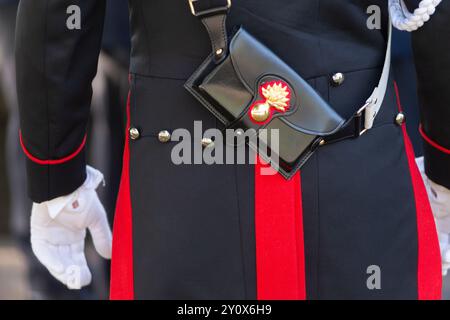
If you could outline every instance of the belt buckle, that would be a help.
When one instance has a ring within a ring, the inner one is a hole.
[[[359,120],[362,116],[363,117],[365,110],[373,103],[371,102],[373,101],[369,100],[357,111],[356,116]],[[359,132],[355,135],[357,136],[361,136],[369,130],[370,129],[365,128],[363,123],[364,130],[359,130]]]
[[[191,12],[194,16],[198,16],[202,15],[207,14],[211,11],[209,10],[208,10],[201,12],[196,12],[194,5],[194,1],[195,2],[199,0],[188,0]],[[221,9],[226,10],[230,9],[232,4],[232,0],[227,0],[227,5],[224,7],[218,9]],[[217,10],[217,7],[216,9],[213,10]]]

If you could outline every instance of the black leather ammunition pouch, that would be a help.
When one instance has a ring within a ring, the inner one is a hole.
[[[320,145],[348,138],[359,137],[364,131],[365,109],[368,103],[356,112],[350,120],[345,120],[333,110],[325,100],[297,73],[268,48],[241,27],[229,40],[226,33],[225,20],[231,4],[231,0],[190,0],[192,13],[200,18],[208,31],[211,40],[213,51],[186,83],[184,87],[229,129],[234,129],[238,132],[246,132],[247,139],[249,130],[254,133],[257,143],[252,139],[246,142],[264,159],[271,162],[272,166],[288,179],[300,169]],[[279,139],[271,139],[274,128],[278,131]]]
[[[279,159],[279,172],[287,178],[291,177],[306,161],[320,144],[324,136],[331,135],[339,131],[345,122],[315,91],[309,84],[270,50],[241,28],[231,40],[227,57],[217,65],[213,62],[213,57],[208,58],[188,81],[185,86],[196,98],[228,128],[239,129],[246,131],[253,128],[258,136],[262,129],[268,129],[266,138],[258,139],[260,155],[267,160]],[[279,135],[278,154],[274,155],[273,141],[269,141],[272,129],[277,129]],[[261,154],[263,150],[268,150],[267,154]],[[258,148],[252,142],[251,148]],[[258,106],[261,110],[255,111]]]

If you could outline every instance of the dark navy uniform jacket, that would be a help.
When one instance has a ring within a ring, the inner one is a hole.
[[[180,128],[192,129],[194,120],[201,120],[204,129],[218,127],[220,123],[183,88],[183,84],[210,52],[210,44],[203,26],[191,14],[186,0],[129,0],[132,41],[128,127],[138,128],[141,139],[126,141],[122,181],[115,218],[111,294],[113,298],[287,299],[366,298],[438,298],[440,293],[440,258],[433,221],[425,190],[414,162],[414,155],[403,123],[394,121],[401,110],[400,95],[391,76],[383,106],[372,130],[358,139],[348,140],[321,148],[290,183],[279,177],[265,178],[258,175],[252,165],[174,165],[170,158],[172,143],[158,141],[158,132]],[[101,0],[22,0],[19,9],[16,55],[21,121],[21,141],[27,156],[29,194],[36,203],[74,192],[83,182],[86,174],[85,145],[91,95],[91,81],[95,75],[101,42],[105,3]],[[363,104],[379,80],[386,50],[387,4],[384,0],[238,0],[234,2],[228,21],[229,29],[241,25],[270,48],[311,84],[338,113],[347,119]],[[414,47],[420,85],[421,110],[428,176],[436,182],[450,188],[450,93],[448,89],[450,66],[448,35],[450,31],[450,3],[443,1],[430,22],[414,34]],[[67,7],[73,4],[80,6],[82,18],[81,30],[66,29]],[[377,4],[381,9],[381,30],[367,28],[367,7]],[[381,270],[381,287],[371,287],[367,282],[374,265]],[[346,79],[337,85],[332,80],[335,73],[342,73]],[[416,1],[408,3],[413,9]]]

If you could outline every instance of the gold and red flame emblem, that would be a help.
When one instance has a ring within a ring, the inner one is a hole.
[[[250,111],[250,116],[252,120],[258,123],[264,123],[268,121],[272,116],[273,112],[284,113],[288,111],[290,107],[291,93],[289,86],[285,82],[281,81],[272,81],[261,85],[259,89],[260,95],[265,99],[256,102],[251,106]]]

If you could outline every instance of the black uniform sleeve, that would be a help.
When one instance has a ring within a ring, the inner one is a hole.
[[[92,93],[91,83],[96,73],[102,33],[105,7],[105,0],[21,0],[19,7],[16,36],[16,57],[17,83],[21,122],[20,141],[27,157],[28,188],[31,199],[36,202],[41,202],[71,193],[84,183],[86,176],[85,146],[86,132]],[[75,21],[78,7],[81,19],[78,29]]]
[[[421,119],[421,125],[420,129],[424,142],[425,169],[428,177],[433,181],[450,189],[450,40],[450,1],[442,1],[430,21],[417,31],[413,32],[413,46],[418,78],[418,88]]]

